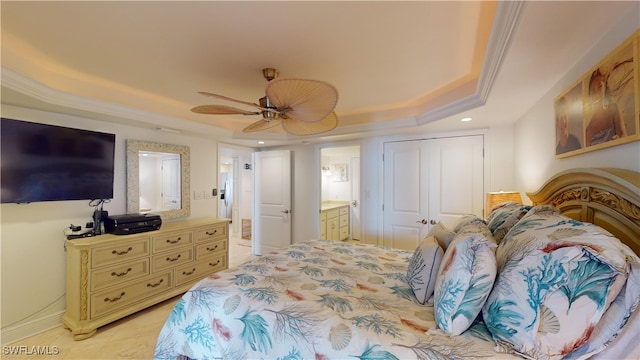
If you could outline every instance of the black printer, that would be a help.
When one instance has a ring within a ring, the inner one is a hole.
[[[136,214],[110,215],[104,219],[104,227],[106,232],[118,235],[125,235],[157,230],[161,228],[162,221],[159,215],[151,214],[145,214],[137,213]]]

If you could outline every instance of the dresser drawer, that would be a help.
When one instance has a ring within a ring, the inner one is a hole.
[[[212,240],[216,238],[226,237],[227,223],[220,223],[209,226],[199,228],[196,233],[197,238],[196,242],[200,242]]]
[[[212,273],[223,270],[227,268],[227,259],[226,254],[220,254],[220,255],[211,257],[205,261],[202,261],[187,265],[176,269],[175,280],[176,278],[176,286],[199,280]]]
[[[190,245],[193,244],[192,232],[180,232],[165,234],[160,235],[162,236],[156,236],[152,237],[152,249],[153,253],[155,253],[175,248],[186,245]]]
[[[154,276],[113,289],[96,293],[91,295],[90,313],[92,318],[98,317],[108,313],[122,308],[133,303],[156,294],[169,290],[173,287],[171,273],[169,270],[168,272]]]
[[[339,209],[339,213],[341,217],[344,216],[348,215],[349,213],[349,208],[350,207],[347,206],[343,207]]]
[[[97,290],[126,281],[135,279],[149,274],[149,258],[144,258],[137,261],[111,266],[107,268],[95,271],[91,273],[91,291]]]
[[[196,246],[196,261],[204,257],[209,256],[209,254],[222,251],[227,252],[227,238],[220,240],[208,243],[202,244]]]
[[[91,249],[91,264],[92,268],[95,268],[106,265],[113,264],[124,261],[128,261],[138,257],[147,256],[150,254],[149,243],[149,238],[144,237],[134,240],[125,240],[120,243],[115,241],[113,244],[97,247]]]
[[[177,249],[174,251],[156,255],[153,256],[152,261],[152,272],[156,272],[167,268],[186,263],[194,260],[194,250],[192,246],[187,248]]]
[[[346,216],[340,216],[340,222],[339,220],[340,226],[341,227],[350,225],[349,224],[349,218]]]

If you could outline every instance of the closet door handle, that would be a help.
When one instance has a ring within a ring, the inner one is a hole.
[[[424,219],[416,221],[416,223],[426,224],[428,223],[426,219]]]
[[[428,222],[432,225],[436,225],[438,223],[433,219]]]

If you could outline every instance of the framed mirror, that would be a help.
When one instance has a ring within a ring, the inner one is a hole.
[[[127,149],[126,157],[127,169],[127,213],[151,213],[159,215],[164,220],[183,218],[190,216],[190,151],[188,146],[175,145],[127,139],[126,143]]]

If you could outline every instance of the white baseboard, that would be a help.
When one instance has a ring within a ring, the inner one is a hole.
[[[56,313],[51,314],[42,318],[9,327],[1,330],[0,337],[0,342],[2,346],[27,338],[62,325],[61,317],[62,317],[65,311],[60,311]]]

